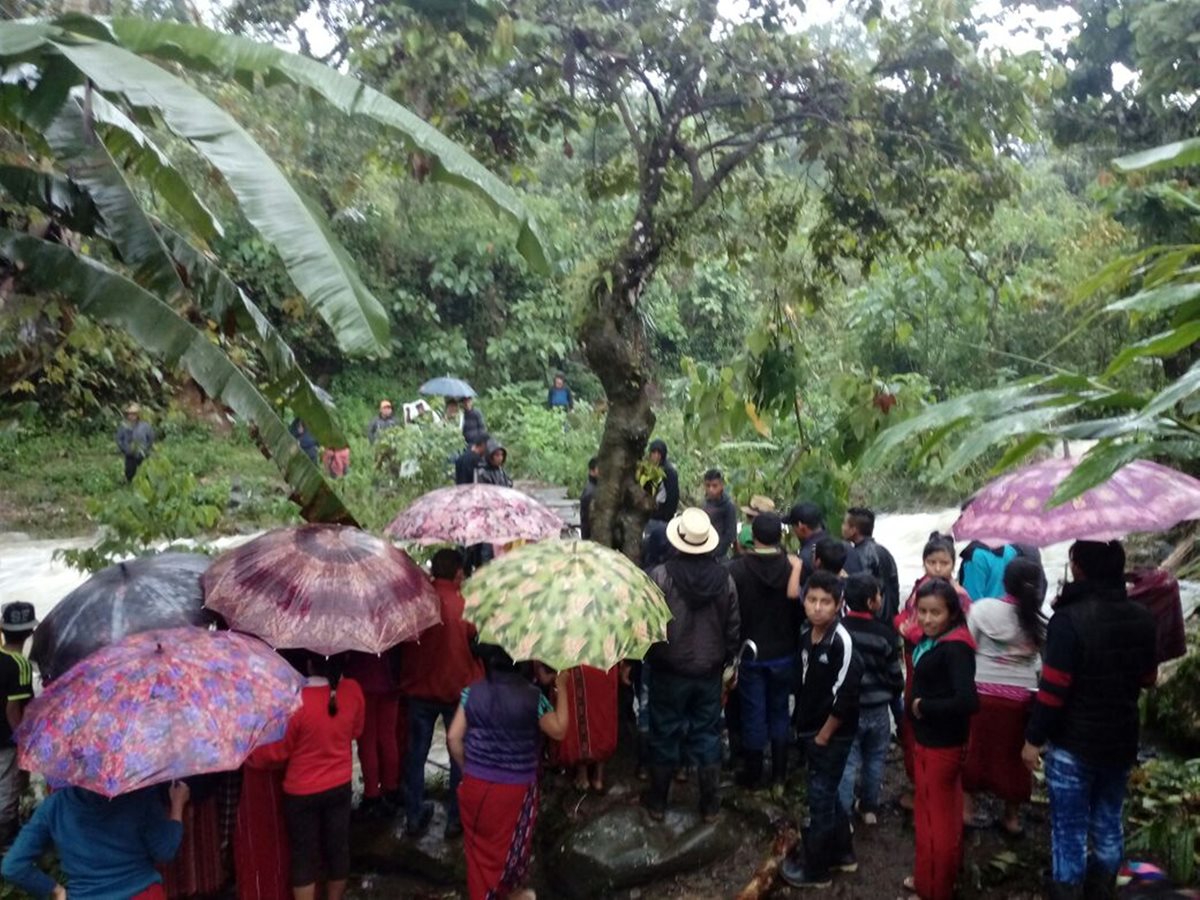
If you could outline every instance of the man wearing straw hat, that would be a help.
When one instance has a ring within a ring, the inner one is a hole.
[[[672,776],[684,758],[698,766],[701,814],[707,822],[716,820],[719,811],[720,735],[722,672],[738,650],[740,623],[736,587],[726,569],[713,555],[721,540],[704,510],[690,507],[666,523],[666,539],[674,551],[668,561],[649,572],[664,593],[673,618],[667,628],[667,641],[654,644],[645,658],[653,673],[649,688],[650,738],[650,786],[641,801],[651,818],[664,819]]]
[[[140,418],[140,406],[136,403],[131,403],[124,409],[125,419],[119,427],[116,436],[116,443],[125,460],[125,477],[127,483],[132,482],[141,464],[150,453],[155,440],[155,435],[151,426]]]

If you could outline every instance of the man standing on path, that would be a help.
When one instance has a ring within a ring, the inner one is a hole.
[[[599,475],[599,461],[597,457],[592,457],[588,463],[587,484],[582,492],[579,503],[580,519],[580,534],[582,539],[591,540],[591,531],[590,508],[595,493]]]
[[[705,821],[715,821],[719,814],[720,738],[722,671],[733,660],[739,645],[740,621],[736,587],[725,567],[712,556],[720,539],[703,509],[689,508],[666,524],[666,539],[679,555],[650,571],[650,576],[663,591],[672,616],[667,631],[667,641],[654,644],[645,658],[654,673],[649,685],[651,783],[641,802],[654,820],[664,819],[672,775],[685,761],[698,767],[700,812]]]
[[[485,456],[487,445],[490,439],[489,435],[483,432],[475,443],[463,450],[455,461],[455,485],[473,484],[478,481],[479,470],[485,465]]]
[[[1021,756],[1031,771],[1040,767],[1040,753],[1045,752],[1045,779],[1050,801],[1052,853],[1050,900],[1117,900],[1116,879],[1124,854],[1122,812],[1130,768],[1137,760],[1139,741],[1139,695],[1141,688],[1153,686],[1157,674],[1156,625],[1151,612],[1128,598],[1124,578],[1125,554],[1121,542],[1076,541],[1069,553],[1073,581],[1064,586],[1047,628],[1040,681]]]
[[[463,411],[462,416],[462,433],[467,446],[477,445],[482,437],[486,441],[487,431],[482,412],[475,408],[474,398],[465,396],[462,400]]]
[[[3,636],[3,646],[0,650],[0,695],[5,701],[5,715],[0,721],[0,848],[8,846],[16,834],[19,822],[19,805],[26,779],[17,766],[17,751],[13,733],[23,718],[25,706],[33,697],[31,664],[23,654],[24,645],[37,624],[34,607],[28,602],[12,602],[4,605],[0,617],[0,630]]]
[[[140,406],[136,403],[130,403],[125,410],[125,421],[119,426],[116,436],[116,443],[124,457],[126,483],[132,482],[141,464],[150,453],[155,441],[155,435],[151,426],[140,418]]]
[[[704,508],[719,536],[720,541],[714,555],[718,559],[725,559],[737,538],[737,508],[727,494],[722,472],[718,469],[714,468],[707,471],[704,476],[705,503]]]
[[[395,417],[391,401],[385,399],[380,402],[378,415],[371,422],[368,429],[368,439],[370,444],[374,444],[381,433],[401,423]]]
[[[851,507],[846,512],[842,526],[842,537],[851,543],[863,570],[874,577],[879,583],[882,596],[882,606],[876,613],[876,618],[880,621],[891,624],[899,610],[899,591],[898,570],[893,556],[886,548],[876,542],[873,536],[876,515],[871,509],[863,507]]]

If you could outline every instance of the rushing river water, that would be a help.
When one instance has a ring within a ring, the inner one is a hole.
[[[86,546],[91,538],[63,539],[31,539],[24,535],[12,533],[0,533],[0,595],[5,601],[19,599],[33,602],[40,617],[45,615],[59,600],[85,580],[87,576],[54,559],[55,550]],[[921,551],[931,531],[948,531],[959,513],[955,507],[925,512],[881,514],[876,523],[876,539],[894,554],[898,566],[903,597],[922,572]],[[1050,585],[1049,597],[1055,596],[1057,585],[1065,579],[1068,544],[1060,544],[1043,549],[1043,562]],[[1192,609],[1200,598],[1200,583],[1184,583],[1183,588],[1185,607]],[[249,539],[252,535],[218,539],[214,544],[221,550]]]

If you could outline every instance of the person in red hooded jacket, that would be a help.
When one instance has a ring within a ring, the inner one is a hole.
[[[422,633],[416,642],[403,645],[400,658],[400,690],[408,699],[408,743],[404,761],[406,832],[411,836],[417,836],[426,830],[432,818],[433,806],[425,801],[425,768],[437,719],[441,718],[447,732],[454,717],[463,689],[481,675],[482,667],[470,649],[476,633],[474,626],[464,619],[465,602],[460,591],[463,575],[463,559],[457,551],[447,548],[437,551],[431,562],[432,583],[440,598],[441,622]],[[458,813],[457,790],[462,775],[459,766],[452,759],[445,836],[451,838],[463,833]]]
[[[967,628],[961,598],[953,583],[941,578],[932,578],[919,587],[916,594],[916,616],[923,635],[912,652],[912,686],[907,711],[914,738],[914,822],[916,842],[914,873],[904,884],[920,900],[951,900],[962,857],[963,803],[962,768],[972,717],[980,706],[975,683],[975,643]]]

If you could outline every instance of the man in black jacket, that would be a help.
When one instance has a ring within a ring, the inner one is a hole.
[[[804,608],[808,623],[800,637],[801,678],[796,693],[796,730],[806,754],[809,826],[803,835],[803,855],[792,852],[779,869],[782,879],[794,887],[820,888],[830,885],[832,870],[852,872],[857,869],[848,816],[838,801],[838,790],[858,723],[861,664],[853,652],[851,637],[841,623],[841,584],[836,574],[818,570],[809,578],[805,589]]]
[[[465,449],[455,460],[455,485],[474,484],[478,478],[478,473],[485,463],[484,456],[490,437],[484,433],[479,436],[475,443]]]
[[[727,494],[722,472],[718,469],[714,468],[707,471],[704,476],[705,505],[704,509],[718,533],[720,541],[714,555],[718,560],[727,556],[737,538],[737,508]]]
[[[679,505],[679,489],[678,472],[668,458],[667,444],[661,439],[656,439],[648,445],[647,459],[652,464],[662,468],[664,476],[655,493],[656,509],[651,515],[651,520],[670,521],[675,515]]]
[[[740,781],[744,787],[755,789],[761,785],[768,739],[771,747],[772,781],[781,785],[786,777],[790,723],[789,704],[802,615],[797,590],[789,594],[789,581],[800,560],[783,551],[781,544],[783,525],[776,513],[762,513],[754,518],[752,525],[753,547],[730,562],[729,572],[737,589],[742,643],[751,642],[754,650],[740,662],[737,691],[740,705],[743,769]]]
[[[1045,750],[1046,783],[1051,803],[1052,872],[1051,898],[1117,898],[1116,878],[1123,856],[1122,809],[1130,767],[1137,761],[1139,734],[1138,698],[1141,688],[1154,684],[1157,670],[1155,620],[1150,612],[1127,597],[1124,579],[1125,554],[1120,542],[1078,541],[1071,547],[1069,560],[1074,581],[1064,587],[1048,626],[1040,682],[1027,732],[1023,758],[1031,770],[1039,766],[1039,755]],[[1089,833],[1094,844],[1088,851]]]
[[[863,571],[871,575],[878,581],[882,595],[882,604],[876,615],[879,620],[890,624],[899,610],[900,594],[897,566],[893,556],[886,548],[876,542],[873,536],[876,516],[871,509],[863,507],[851,507],[846,512],[842,526],[842,537],[851,543]]]
[[[740,625],[736,588],[726,569],[711,556],[720,539],[703,510],[690,507],[666,524],[666,539],[678,554],[650,572],[650,576],[663,591],[672,617],[667,629],[667,641],[654,644],[645,658],[651,673],[649,688],[651,783],[641,802],[651,817],[657,820],[664,818],[672,775],[685,758],[698,767],[700,811],[706,821],[715,821],[719,812],[720,734],[722,671],[737,653]]]

